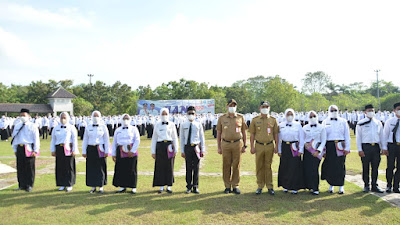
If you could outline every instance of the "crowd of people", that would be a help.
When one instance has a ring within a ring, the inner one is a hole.
[[[224,193],[239,193],[241,156],[250,144],[250,153],[255,155],[256,160],[257,194],[261,194],[265,186],[271,195],[275,194],[272,179],[272,159],[275,153],[280,157],[278,176],[278,185],[286,193],[297,194],[300,189],[308,189],[312,195],[319,195],[319,179],[327,181],[330,186],[328,191],[334,194],[334,187],[339,186],[339,195],[344,193],[345,168],[346,155],[350,153],[350,127],[356,136],[357,150],[362,162],[364,187],[364,192],[384,192],[377,184],[378,169],[382,154],[387,156],[386,180],[387,180],[386,192],[399,193],[400,172],[398,168],[400,155],[400,134],[398,130],[400,118],[400,103],[394,104],[393,111],[375,111],[374,105],[366,105],[363,111],[341,111],[336,105],[332,105],[325,111],[295,112],[292,108],[280,113],[271,112],[269,101],[262,101],[258,112],[243,114],[236,113],[237,102],[232,98],[226,105],[227,112],[223,114],[196,114],[196,107],[189,106],[185,114],[170,114],[167,108],[162,108],[158,115],[143,112],[138,115],[102,116],[99,111],[94,111],[91,116],[71,116],[65,112],[57,116],[31,117],[28,109],[21,109],[20,115],[15,118],[3,116],[0,121],[1,141],[7,141],[12,136],[11,144],[17,158],[17,173],[19,186],[16,190],[32,191],[35,175],[35,159],[40,153],[40,139],[51,137],[50,153],[56,158],[56,183],[60,191],[71,191],[76,179],[75,156],[79,154],[78,137],[82,140],[81,153],[86,160],[86,186],[91,187],[90,192],[105,193],[103,188],[107,183],[107,157],[111,156],[115,163],[114,170],[113,185],[120,188],[117,193],[127,192],[130,187],[130,193],[136,194],[138,156],[141,137],[146,135],[151,141],[151,155],[155,161],[153,187],[159,187],[158,193],[166,192],[171,193],[174,180],[174,162],[177,152],[185,159],[186,169],[186,193],[199,193],[199,162],[206,152],[204,130],[212,130],[218,146],[218,153],[222,155],[223,169]],[[318,168],[322,162],[321,175]],[[247,133],[251,136],[248,142]]]

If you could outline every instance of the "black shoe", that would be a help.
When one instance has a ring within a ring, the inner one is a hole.
[[[268,189],[268,193],[271,195],[275,195],[275,191],[272,189]]]
[[[391,193],[392,192],[392,188],[391,187],[387,187],[386,190],[387,193]]]
[[[24,188],[20,187],[12,190],[14,191],[18,191],[25,190]]]
[[[327,192],[332,194],[334,192],[331,190],[327,190],[329,191]]]
[[[233,193],[237,194],[241,194],[240,189],[238,188],[233,188]]]
[[[344,194],[344,191],[339,191],[338,194],[340,195]]]
[[[376,186],[372,188],[372,192],[379,193],[384,193],[384,191],[377,186]]]
[[[171,194],[172,193],[174,192],[172,190],[168,190],[167,188],[167,193]]]
[[[225,194],[228,194],[232,192],[230,188],[226,188],[224,191]]]
[[[104,194],[104,190],[99,190],[98,193],[100,194]]]
[[[188,189],[184,192],[187,194],[191,193],[191,189]]]
[[[164,190],[161,190],[161,189],[156,192],[159,194],[163,193]]]
[[[126,192],[126,188],[122,189],[121,189],[115,192],[116,193],[125,193]]]
[[[262,193],[262,189],[260,188],[259,187],[256,191],[256,195],[260,195]]]
[[[365,186],[363,190],[364,193],[368,193],[370,190],[369,186]]]
[[[400,193],[400,192],[399,188],[393,188],[393,192],[396,193]]]
[[[197,188],[193,188],[193,193],[198,194],[200,193],[199,189],[196,187]]]
[[[26,188],[26,192],[32,192],[32,188],[33,187],[29,186]]]

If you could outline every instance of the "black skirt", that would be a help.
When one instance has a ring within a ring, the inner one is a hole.
[[[282,144],[282,153],[281,153],[279,169],[278,174],[278,187],[282,187],[289,190],[297,190],[305,188],[303,176],[303,166],[302,162],[301,157],[293,157],[290,146],[284,142]]]
[[[167,151],[168,145],[172,143],[170,142],[158,142],[156,146],[156,154],[155,165],[153,183],[153,187],[158,186],[163,186],[167,185],[171,187],[174,182],[174,177],[173,173],[174,167],[174,157],[168,159],[168,155]]]
[[[319,171],[320,160],[316,157],[313,156],[310,152],[305,149],[304,151],[303,160],[304,176],[305,186],[306,188],[314,191],[318,191],[319,189]]]
[[[116,152],[116,155],[117,153],[115,167],[114,171],[113,184],[116,187],[123,187],[136,188],[137,182],[137,159],[138,157],[136,156],[132,158],[126,157],[128,158],[121,158],[120,155],[119,145]]]
[[[335,143],[332,141],[328,141],[326,145],[326,156],[324,161],[322,165],[321,178],[322,180],[326,180],[331,186],[343,186],[344,184],[346,172],[345,165],[346,156],[341,156],[339,157],[337,156]]]
[[[65,156],[64,149],[62,146],[57,145],[56,148],[56,172],[55,170],[56,176],[56,186],[64,186],[68,187],[74,185],[76,181],[76,170],[75,157],[73,156]]]
[[[96,146],[88,146],[87,148],[86,169],[86,185],[90,187],[101,187],[107,184],[107,169],[106,158],[100,158],[98,154],[98,151]]]

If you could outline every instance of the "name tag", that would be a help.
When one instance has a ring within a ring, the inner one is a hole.
[[[236,132],[239,133],[240,132],[240,128],[238,127],[236,127]]]
[[[270,134],[271,132],[271,128],[268,127],[267,129],[267,133]]]

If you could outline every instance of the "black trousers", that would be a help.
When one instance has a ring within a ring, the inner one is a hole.
[[[400,164],[400,145],[390,143],[389,142],[388,147],[389,154],[387,158],[387,167],[386,172],[387,186],[390,187],[399,188],[400,176],[400,172],[399,168]],[[395,167],[396,169],[395,173],[394,171]]]
[[[365,187],[369,186],[370,178],[369,180],[370,167],[370,165],[372,169],[371,174],[372,186],[375,187],[377,186],[378,170],[379,165],[381,160],[380,152],[380,148],[378,144],[376,144],[373,146],[369,144],[362,144],[362,148],[364,152],[365,156],[361,158],[363,168],[363,172],[362,174]]]
[[[79,132],[80,138],[82,141],[84,136],[85,131],[85,127],[80,127],[79,131],[81,132]]]
[[[109,133],[109,136],[112,137],[113,135],[113,129],[111,124],[107,124],[107,128]]]
[[[35,178],[35,157],[26,157],[25,152],[25,147],[23,146],[19,146],[18,144],[16,158],[17,156],[17,175],[19,186],[19,187],[24,189],[28,187],[33,187],[34,182]]]
[[[9,134],[7,129],[3,129],[5,130],[0,130],[1,138],[2,141],[7,140],[9,138]]]
[[[140,135],[143,136],[145,135],[145,126],[143,123],[141,126]]]
[[[65,156],[64,149],[63,147],[58,145],[57,147],[56,145],[56,172],[55,170],[56,176],[56,186],[62,186],[67,187],[72,186],[75,184],[76,180],[76,170],[75,157],[73,156]]]
[[[42,139],[45,139],[45,136],[47,140],[48,136],[49,131],[48,130],[48,126],[43,126],[42,129]]]
[[[154,128],[153,124],[147,124],[146,128],[147,132],[147,138],[152,138]]]
[[[216,125],[213,125],[213,135],[215,139],[217,136],[217,134]]]
[[[187,189],[191,189],[193,187],[198,187],[199,181],[199,172],[200,160],[197,156],[195,150],[195,146],[186,145],[184,150],[185,154],[186,172],[186,177]]]

